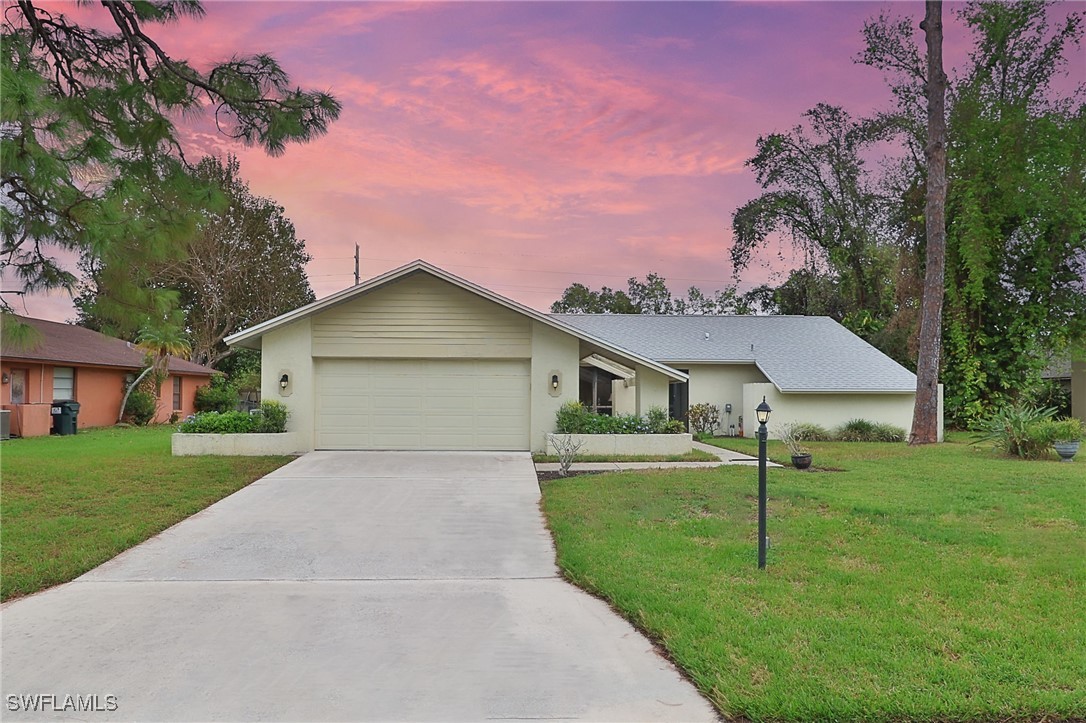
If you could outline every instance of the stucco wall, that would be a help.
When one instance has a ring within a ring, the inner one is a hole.
[[[692,435],[688,434],[587,434],[555,435],[547,434],[548,445],[546,450],[547,454],[558,454],[552,440],[556,437],[562,439],[569,436],[581,445],[577,455],[654,456],[677,455],[689,453],[692,449]]]
[[[758,426],[755,411],[764,396],[772,411],[768,429],[770,438],[778,439],[781,426],[790,422],[816,423],[830,430],[852,419],[865,419],[873,422],[886,423],[900,427],[908,434],[911,427],[915,394],[781,394],[772,383],[752,384],[744,385],[743,393],[744,436],[753,437]],[[940,415],[940,442],[942,439],[942,415]],[[942,389],[940,385],[940,401],[942,396]]]
[[[644,416],[653,407],[660,407],[667,411],[669,404],[669,378],[663,374],[639,364],[635,366],[636,378],[636,384],[635,388],[637,403],[635,413]]]
[[[580,343],[578,339],[539,322],[532,320],[532,327],[530,444],[532,451],[546,451],[546,434],[555,431],[555,414],[563,403],[579,399],[579,351]],[[556,372],[560,375],[560,387],[557,395],[551,395],[551,377]]]
[[[127,375],[135,373],[125,370],[89,368],[76,368],[75,375],[75,398],[79,403],[78,428],[109,426],[117,423],[122,399],[126,388],[125,381]]]
[[[295,432],[299,451],[308,451],[314,449],[314,404],[315,392],[310,319],[306,318],[271,331],[262,338],[261,363],[261,399],[266,400],[276,400],[286,405],[291,412],[287,422],[287,432]],[[285,390],[281,389],[279,379],[284,372],[288,375],[289,383]]]
[[[700,403],[708,403],[716,406],[720,411],[720,425],[717,431],[724,434],[727,430],[728,418],[725,412],[725,405],[730,403],[733,407],[731,421],[738,431],[739,419],[744,407],[743,388],[746,383],[768,383],[768,380],[754,364],[691,364],[687,365],[676,363],[671,366],[688,369],[690,378],[689,387],[689,402],[691,406]]]

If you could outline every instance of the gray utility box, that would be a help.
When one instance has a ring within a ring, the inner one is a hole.
[[[10,439],[10,420],[11,410],[0,410],[0,440],[6,440]]]
[[[51,412],[53,420],[53,425],[52,430],[54,434],[61,435],[72,435],[77,433],[77,421],[80,404],[73,400],[62,400],[52,402]]]

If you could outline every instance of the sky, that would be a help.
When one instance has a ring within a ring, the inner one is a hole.
[[[318,299],[353,284],[354,244],[359,244],[363,280],[420,258],[527,305],[545,311],[570,283],[625,288],[628,277],[659,272],[677,294],[694,284],[709,292],[735,282],[728,258],[731,213],[761,191],[747,166],[759,135],[791,129],[816,102],[839,104],[858,116],[891,106],[891,98],[880,72],[853,62],[862,47],[861,25],[882,12],[922,19],[922,2],[510,2],[422,3],[210,2],[203,19],[148,29],[168,53],[200,66],[238,54],[271,52],[300,87],[331,91],[344,108],[326,136],[273,158],[218,135],[209,121],[189,121],[184,129],[187,156],[235,153],[252,190],[281,204],[314,258],[306,270]],[[737,280],[740,290],[778,280],[795,262],[788,247],[772,248]],[[10,300],[18,312],[60,321],[75,317],[66,292]],[[957,3],[946,3],[946,68],[964,63],[970,39],[953,17]],[[1069,85],[1086,80],[1086,56],[1079,52],[1070,66]],[[89,18],[101,18],[101,8],[57,4]],[[1059,7],[1058,14],[1086,10],[1086,1]]]

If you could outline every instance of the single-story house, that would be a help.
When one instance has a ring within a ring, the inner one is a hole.
[[[816,423],[830,429],[858,417],[910,429],[915,401],[916,379],[915,375],[829,317],[801,316],[676,316],[660,315],[556,314],[551,317],[622,347],[661,362],[688,375],[688,381],[672,383],[668,409],[673,418],[685,419],[690,404],[709,403],[721,410],[721,426],[715,431],[729,435],[753,436],[757,424],[754,409],[765,398],[774,411],[769,430],[788,422]],[[606,381],[612,380],[612,398],[616,412],[630,412],[626,382],[612,371],[597,369],[584,372],[585,377],[597,377],[597,388],[606,388]]]
[[[544,450],[546,434],[554,431],[556,410],[566,401],[581,400],[603,413],[629,412],[642,415],[655,406],[681,413],[682,399],[733,405],[733,421],[754,419],[753,410],[764,394],[780,415],[772,421],[811,416],[824,425],[855,416],[909,426],[915,381],[911,374],[832,321],[791,317],[658,317],[655,329],[608,327],[596,317],[572,317],[538,312],[420,260],[414,262],[228,337],[229,345],[261,350],[262,398],[282,400],[292,411],[288,426],[300,449],[413,449]],[[661,334],[678,345],[673,353],[649,344],[636,349],[641,334]],[[726,344],[725,351],[694,355],[693,342]]]
[[[116,424],[127,385],[145,368],[145,352],[128,342],[79,326],[20,316],[14,318],[36,329],[37,339],[29,349],[4,349],[0,361],[1,380],[0,407],[11,411],[11,434],[25,437],[48,434],[52,426],[51,407],[53,401],[74,400],[79,403],[78,428]],[[196,387],[207,385],[215,371],[211,368],[171,357],[168,368],[168,377],[160,389],[159,405],[154,422],[167,422],[174,414],[185,416],[193,413]]]

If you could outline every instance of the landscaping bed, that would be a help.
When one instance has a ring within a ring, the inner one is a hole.
[[[818,476],[783,467],[769,469],[769,559],[766,571],[756,569],[756,472],[749,467],[612,473],[555,480],[543,486],[543,508],[555,538],[560,568],[570,580],[603,598],[662,645],[724,716],[763,720],[1062,720],[1086,718],[1086,685],[1080,671],[1086,655],[1086,567],[1081,545],[1086,518],[1080,465],[1010,459],[962,443],[914,447],[886,443],[810,443],[817,463],[842,471]],[[756,440],[709,440],[747,454],[756,453]],[[770,457],[786,464],[789,453],[782,443],[769,442]]]
[[[0,508],[3,524],[3,554],[0,558],[1,598],[6,600],[69,581],[239,489],[288,462],[293,457],[171,457],[171,438],[173,426],[141,428],[109,428],[81,431],[77,435],[6,441],[2,443],[3,473]]]

